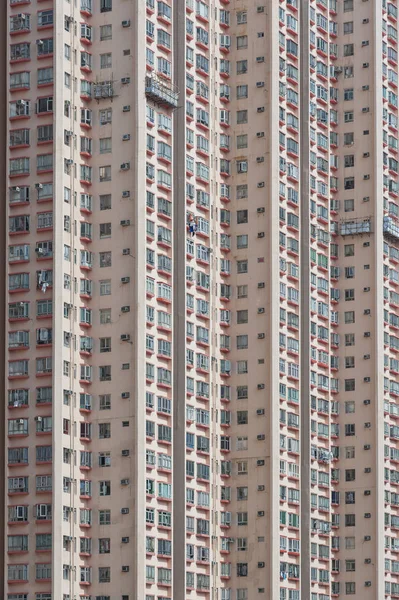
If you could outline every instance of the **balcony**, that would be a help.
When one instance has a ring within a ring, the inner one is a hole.
[[[384,216],[383,221],[383,235],[390,240],[394,242],[399,242],[399,223],[393,218],[389,216]]]
[[[177,90],[173,84],[170,84],[165,81],[162,81],[153,77],[146,77],[145,86],[145,90],[146,96],[153,100],[156,104],[169,106],[175,108],[178,106],[178,99],[179,95]]]
[[[340,224],[339,231],[342,236],[353,235],[366,234],[370,234],[372,231],[371,226],[371,222],[370,218],[361,218],[359,219],[353,219],[342,221]],[[384,222],[384,228],[385,226],[385,220]]]

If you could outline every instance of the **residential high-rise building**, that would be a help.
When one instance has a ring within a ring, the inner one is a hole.
[[[365,600],[399,599],[399,287],[398,0],[7,0],[0,25],[1,49],[0,137],[4,150],[1,161],[3,274],[0,301],[5,314],[0,351],[4,388],[0,451],[3,482],[0,548],[5,559],[0,581],[5,600],[326,600],[351,596]]]

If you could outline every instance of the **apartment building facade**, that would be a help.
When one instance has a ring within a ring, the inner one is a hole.
[[[4,563],[2,583],[6,600],[210,600],[328,600],[335,597],[399,598],[398,394],[399,221],[398,189],[397,2],[367,0],[145,0],[10,0],[3,28],[2,113],[3,165],[4,333],[3,518],[1,522]]]

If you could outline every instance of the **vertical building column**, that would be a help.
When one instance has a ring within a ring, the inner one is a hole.
[[[172,545],[173,561],[173,597],[184,598],[186,594],[186,524],[185,520],[186,510],[186,394],[186,174],[186,68],[185,59],[186,37],[186,7],[185,0],[178,0],[174,2],[173,19],[174,82],[179,92],[179,105],[173,115],[173,188],[174,192],[173,201],[173,303],[174,307],[173,322],[173,439],[173,512],[172,516],[173,530]]]
[[[63,363],[63,352],[55,350],[63,348],[63,321],[64,261],[63,256],[64,234],[64,180],[62,175],[64,168],[64,120],[63,116],[64,104],[64,73],[65,69],[63,32],[64,28],[64,6],[55,3],[53,8],[54,12],[54,56],[53,60],[54,80],[53,96],[54,100],[53,139],[53,160],[54,164],[53,197],[53,288],[52,302],[54,307],[52,324],[53,328],[52,383],[52,391],[53,404],[52,408],[53,430],[58,434],[63,431]],[[52,564],[52,597],[62,597],[63,591],[62,569],[63,559],[63,506],[64,502],[63,489],[63,444],[60,437],[53,440],[52,479],[52,544],[53,548],[51,560]],[[71,518],[78,522],[79,510],[77,509],[76,517],[72,512]],[[71,579],[76,574],[71,573]],[[79,567],[76,565],[77,575]]]
[[[0,475],[1,479],[4,483],[4,491],[0,500],[0,553],[3,557],[3,566],[0,570],[0,589],[5,593],[5,584],[6,560],[7,556],[5,550],[5,519],[6,501],[5,484],[6,480],[5,467],[5,456],[6,446],[5,442],[6,428],[6,394],[3,387],[1,411],[3,416],[0,423],[0,434],[3,444],[0,444]],[[7,128],[7,105],[6,101],[7,95],[7,68],[6,64],[7,56],[7,21],[3,13],[3,18],[0,22],[0,48],[2,58],[0,62],[0,139],[5,140]],[[5,362],[6,344],[5,346],[6,324],[5,318],[6,312],[6,289],[7,283],[6,266],[7,262],[3,259],[1,263],[1,276],[0,311],[3,316],[0,321],[0,339],[4,341],[0,346],[0,380],[5,382]],[[0,230],[0,243],[4,253],[6,247],[7,205],[4,199],[0,209],[0,221],[2,224]],[[7,171],[5,145],[3,154],[0,160],[0,180],[5,183]],[[5,192],[5,185],[3,185],[3,192]]]
[[[300,469],[301,477],[300,510],[301,568],[300,576],[301,580],[301,598],[310,598],[311,591],[310,572],[310,539],[311,521],[310,498],[311,491],[310,484],[310,368],[310,210],[309,159],[310,146],[309,133],[309,101],[310,97],[309,74],[309,1],[301,0],[300,5],[300,106],[300,265],[300,379],[301,383],[300,394],[300,448],[301,456]]]
[[[146,49],[143,43],[143,31],[146,19],[146,6],[142,0],[135,0],[135,19],[133,20],[134,58],[132,62],[132,103],[134,107],[133,126],[135,148],[133,166],[134,198],[134,231],[133,235],[134,261],[132,276],[135,293],[135,304],[133,344],[134,356],[132,373],[134,390],[132,402],[134,402],[134,465],[135,479],[133,520],[134,540],[133,560],[134,598],[145,598],[146,556],[145,550],[146,532],[145,512],[146,502],[146,463],[145,430],[146,414],[145,405],[146,341],[142,326],[146,321],[146,246],[143,242],[143,233],[146,229],[146,194],[145,177],[146,151],[146,102],[144,90],[145,82]]]
[[[373,23],[374,51],[373,62],[369,65],[372,70],[373,94],[373,117],[372,126],[374,138],[374,147],[372,156],[374,156],[373,192],[374,234],[374,303],[375,307],[374,362],[375,370],[373,376],[375,387],[373,403],[375,414],[375,484],[376,488],[375,509],[376,543],[375,552],[376,557],[375,574],[376,578],[374,593],[375,598],[383,598],[385,593],[385,540],[384,513],[385,509],[384,500],[384,357],[384,303],[382,291],[384,286],[383,269],[384,260],[383,247],[383,221],[384,207],[382,191],[383,187],[383,109],[381,84],[382,80],[382,60],[381,56],[382,40],[382,30],[381,7],[380,2],[374,2],[370,15]]]
[[[266,413],[269,417],[268,430],[269,440],[267,462],[269,466],[269,477],[268,502],[269,534],[267,542],[268,549],[266,559],[269,563],[268,575],[265,587],[267,598],[271,600],[280,600],[280,555],[278,550],[280,543],[280,436],[279,413],[280,409],[279,394],[280,379],[279,366],[279,344],[280,322],[279,314],[280,308],[279,287],[280,283],[279,262],[279,151],[278,143],[279,131],[279,3],[269,2],[267,9],[267,35],[266,50],[268,57],[268,82],[267,113],[270,144],[267,157],[268,165],[268,191],[269,205],[266,209],[268,214],[267,225],[268,254],[270,258],[268,262],[267,282],[268,341],[270,351],[267,371]]]

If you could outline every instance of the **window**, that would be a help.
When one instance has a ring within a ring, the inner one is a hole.
[[[100,0],[100,12],[107,12],[112,11],[112,0]]]
[[[112,25],[110,24],[106,25],[104,25],[100,26],[100,39],[101,41],[108,40],[112,39]]]
[[[107,210],[111,209],[111,195],[109,194],[105,195],[100,195],[99,200],[100,198],[100,210]]]
[[[109,181],[111,181],[111,166],[103,166],[99,168],[99,178],[100,182]]]
[[[112,109],[110,108],[106,108],[108,109],[103,109],[99,111],[100,121],[100,125],[110,124],[112,121]]]
[[[353,21],[349,21],[351,22],[344,22],[343,27],[343,32],[345,35],[348,34],[352,34],[354,30]]]
[[[111,365],[107,365],[105,366],[100,366],[99,369],[99,380],[102,381],[111,381],[112,377],[111,376]]]
[[[107,439],[111,438],[111,423],[100,423],[99,426],[99,439]]]
[[[108,251],[109,252],[101,252],[99,253],[100,261],[100,267],[102,268],[107,267],[111,267],[112,265],[112,253]]]
[[[356,593],[356,583],[354,582],[345,582],[345,591],[346,595],[355,595]]]
[[[99,398],[99,410],[110,410],[111,408],[111,395],[109,394],[105,394],[107,395],[100,395]]]
[[[245,35],[241,36],[237,36],[237,50],[242,49],[244,49],[248,47],[248,37]]]
[[[248,122],[248,111],[246,110],[239,110],[241,111],[237,111],[237,124],[244,124]]]
[[[354,199],[345,199],[344,202],[344,211],[346,212],[350,212],[354,211]]]
[[[246,260],[240,260],[238,261],[237,262],[237,273],[240,274],[248,273],[248,261]]]
[[[101,69],[110,68],[112,67],[112,55],[111,53],[108,53],[104,54],[100,54],[100,67]]]
[[[38,56],[52,55],[53,51],[53,38],[44,38],[46,39],[41,39],[37,41],[37,52]]]
[[[112,152],[112,138],[108,137],[110,138],[100,138],[100,152],[101,154],[108,153]]]

